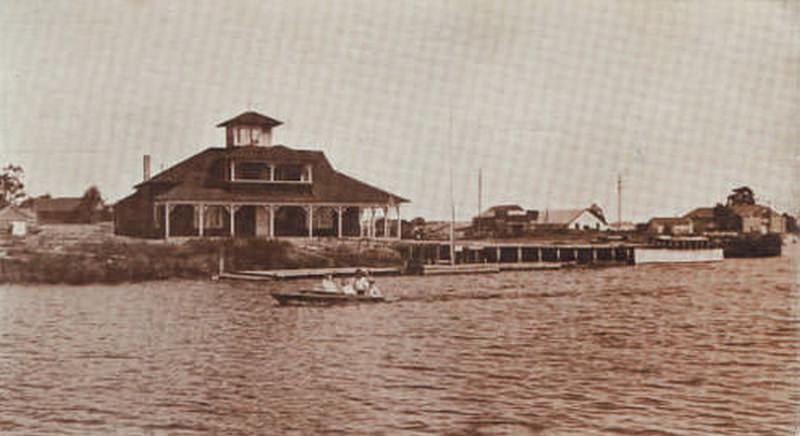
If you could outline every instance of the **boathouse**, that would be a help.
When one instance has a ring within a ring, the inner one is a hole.
[[[401,232],[400,205],[408,200],[353,178],[334,169],[322,151],[290,148],[282,145],[272,145],[272,130],[283,122],[254,112],[247,112],[216,126],[225,128],[226,146],[209,148],[151,177],[148,156],[144,158],[144,180],[135,186],[135,192],[117,203],[114,209],[115,233],[123,235],[154,238],[223,236],[248,237],[313,237],[400,238]],[[383,226],[375,226],[379,218]]]

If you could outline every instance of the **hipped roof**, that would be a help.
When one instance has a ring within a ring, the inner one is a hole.
[[[261,114],[252,111],[248,111],[217,125],[217,127],[225,127],[229,125],[256,125],[270,127],[275,127],[281,125],[283,122]]]
[[[173,185],[168,189],[155,197],[158,201],[235,201],[239,202],[336,203],[401,203],[410,201],[334,170],[322,151],[293,149],[282,145],[270,147],[260,147],[252,146],[229,148],[209,148],[181,162],[138,185],[137,188],[146,185]],[[281,163],[301,163],[310,164],[314,167],[313,182],[308,186],[288,184],[228,183],[219,179],[219,174],[214,175],[214,169],[226,164],[231,159],[255,159]]]

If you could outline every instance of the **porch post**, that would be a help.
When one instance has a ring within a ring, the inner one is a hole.
[[[359,234],[359,238],[364,238],[363,211],[359,205],[358,210],[358,216]]]
[[[269,238],[271,239],[275,237],[275,206],[271,205],[270,204],[267,208],[267,209],[269,213]],[[272,168],[274,167],[269,167]]]
[[[397,225],[397,240],[402,239],[402,223],[400,209],[400,204],[396,205]]]
[[[309,238],[313,238],[313,205],[309,205],[307,208],[307,212],[308,232],[308,236]]]
[[[201,237],[205,236],[204,235],[204,220],[205,208],[205,204],[202,203],[198,205],[195,205],[195,208],[199,208],[199,222],[198,235]]]
[[[389,226],[388,215],[389,207],[385,205],[382,209],[384,220],[383,238],[389,238]]]
[[[230,205],[228,206],[229,210],[229,227],[230,237],[235,237],[235,214],[236,210],[234,205]]]
[[[370,209],[372,212],[370,215],[370,227],[372,227],[372,239],[377,239],[378,237],[378,222],[377,217],[375,212],[375,208],[374,206]]]
[[[170,203],[165,203],[165,233],[164,238],[165,240],[169,239],[170,235],[170,210],[171,206]]]
[[[343,232],[343,225],[342,221],[343,213],[343,209],[340,205],[337,209],[338,218],[337,221],[337,236],[338,238],[342,238]]]

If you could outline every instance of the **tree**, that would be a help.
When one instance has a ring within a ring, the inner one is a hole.
[[[752,205],[756,203],[754,194],[751,188],[745,186],[738,188],[734,189],[732,194],[727,197],[727,206],[746,205]]]
[[[81,199],[81,202],[76,212],[79,214],[80,221],[94,222],[99,218],[102,211],[103,200],[99,189],[95,186],[90,186],[84,193]]]
[[[23,180],[24,174],[23,167],[10,164],[5,166],[0,173],[0,209],[10,204],[16,204],[25,197]]]

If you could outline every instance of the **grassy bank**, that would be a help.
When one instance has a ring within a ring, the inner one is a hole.
[[[39,251],[26,248],[10,251],[11,259],[0,260],[0,282],[12,283],[65,283],[74,284],[97,283],[115,283],[178,278],[207,278],[218,272],[220,254],[224,252],[225,270],[272,269],[358,266],[397,266],[403,263],[397,251],[387,247],[375,247],[369,248],[345,243],[312,249],[299,247],[285,241],[271,241],[259,239],[211,240],[199,240],[178,244],[106,241],[97,243],[82,243],[71,246],[60,252]]]

